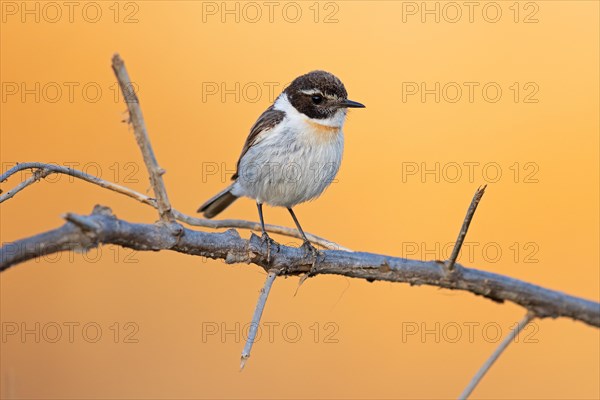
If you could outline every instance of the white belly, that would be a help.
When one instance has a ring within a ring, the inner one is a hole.
[[[316,198],[327,188],[338,172],[342,159],[344,140],[341,128],[321,127],[311,124],[287,124],[283,123],[266,134],[251,147],[240,161],[239,176],[231,192],[238,196],[245,196],[273,206],[281,206],[290,208],[300,203]]]

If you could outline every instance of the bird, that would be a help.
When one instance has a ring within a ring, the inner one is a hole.
[[[230,185],[200,206],[198,210],[206,218],[213,218],[242,196],[256,200],[262,233],[261,239],[267,242],[267,259],[269,263],[272,241],[265,228],[263,213],[263,204],[287,208],[303,240],[303,245],[316,257],[317,251],[307,238],[293,210],[296,205],[315,199],[321,195],[334,179],[340,167],[344,146],[343,128],[348,108],[366,108],[363,104],[348,99],[347,91],[341,80],[331,73],[321,70],[315,70],[295,78],[259,117],[251,128],[242,150]]]

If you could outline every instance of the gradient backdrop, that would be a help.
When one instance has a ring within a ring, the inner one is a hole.
[[[312,69],[330,70],[344,81],[351,99],[365,103],[368,108],[349,112],[344,159],[338,178],[318,201],[299,206],[296,211],[305,229],[353,249],[421,259],[447,258],[475,189],[486,182],[489,187],[472,224],[459,262],[599,301],[599,7],[596,1],[472,2],[235,2],[165,1],[29,2],[3,1],[1,33],[1,171],[27,160],[71,166],[151,195],[148,179],[131,130],[122,122],[126,111],[109,64],[112,54],[119,51],[137,88],[146,121],[173,206],[189,214],[228,182],[250,125],[290,80]],[[3,398],[455,398],[501,339],[525,313],[519,306],[497,304],[468,293],[323,275],[305,282],[295,297],[298,277],[276,280],[263,317],[262,334],[244,371],[239,373],[239,356],[265,272],[253,265],[236,265],[166,252],[145,254],[108,245],[87,254],[61,253],[19,265],[1,275],[1,392]],[[600,330],[567,319],[535,321],[502,356],[474,393],[474,398],[597,399],[600,395]],[[65,176],[51,176],[1,205],[3,244],[61,225],[63,212],[89,213],[95,204],[109,205],[120,218],[149,223],[157,219],[156,211],[130,199]],[[222,217],[257,220],[255,205],[245,198],[223,213]],[[267,222],[294,226],[286,210],[266,208]],[[25,173],[1,184],[4,191],[30,175]],[[283,244],[299,242],[276,236]]]

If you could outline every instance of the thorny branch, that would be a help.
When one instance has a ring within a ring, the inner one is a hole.
[[[458,257],[471,222],[478,205],[486,189],[487,185],[485,185],[478,189],[475,194],[469,207],[465,218],[454,247],[451,255],[445,265],[446,269],[450,273],[454,271],[455,264]]]
[[[463,400],[467,399],[486,373],[507,347],[531,321],[535,316],[528,311],[521,321],[517,325],[514,330],[511,331],[498,346],[492,354],[481,367],[469,383],[468,385],[460,395],[458,400]]]
[[[273,283],[279,272],[276,270],[269,270],[263,289],[261,289],[260,295],[257,303],[250,327],[246,343],[241,355],[240,371],[244,368],[246,362],[250,356],[252,347],[255,340],[262,315]]]
[[[66,223],[59,228],[6,244],[0,248],[0,272],[14,265],[45,255],[77,248],[90,248],[104,244],[113,244],[138,250],[154,251],[169,250],[187,254],[225,260],[226,263],[254,263],[269,273],[258,302],[252,323],[258,325],[271,286],[277,275],[300,275],[314,270],[314,274],[333,274],[365,279],[371,282],[376,280],[408,283],[412,285],[429,285],[447,289],[468,291],[498,302],[510,301],[527,309],[526,317],[520,322],[519,327],[506,338],[483,366],[461,396],[466,398],[513,338],[533,318],[545,318],[568,317],[600,328],[600,304],[501,275],[465,267],[455,263],[477,206],[486,188],[478,189],[469,208],[450,259],[446,261],[420,261],[362,252],[352,252],[341,250],[329,250],[320,252],[313,270],[313,259],[308,259],[302,249],[280,245],[267,260],[266,244],[253,234],[249,240],[242,239],[236,231],[231,229],[223,233],[211,233],[187,229],[176,223],[175,219],[192,225],[215,228],[222,227],[237,227],[257,230],[259,225],[248,221],[211,221],[190,217],[171,208],[162,178],[165,171],[158,166],[145,126],[137,96],[133,91],[129,77],[121,58],[116,54],[113,58],[113,67],[127,104],[131,123],[148,171],[156,200],[124,187],[72,169],[49,164],[35,163],[21,164],[0,176],[0,183],[19,170],[34,169],[34,174],[0,197],[0,203],[11,198],[21,190],[52,173],[68,174],[133,198],[158,210],[161,221],[154,224],[136,224],[116,218],[108,207],[96,206],[91,215],[85,216],[69,213],[65,215]],[[268,226],[268,231],[296,237],[288,228]],[[253,340],[249,340],[242,354],[242,365],[249,356]],[[331,248],[333,244],[324,239],[308,236],[313,242]]]
[[[165,172],[158,164],[151,145],[145,124],[137,95],[131,82],[123,61],[119,55],[115,54],[112,60],[112,67],[117,78],[129,112],[129,121],[133,127],[136,140],[140,149],[150,177],[150,181],[155,193],[157,206],[160,217],[162,221],[173,222],[174,218],[171,210],[171,206],[169,201],[162,177]]]
[[[271,264],[266,261],[266,245],[255,234],[248,240],[241,238],[234,229],[219,234],[185,229],[177,236],[164,224],[136,224],[114,217],[108,208],[98,206],[90,216],[66,214],[67,223],[56,229],[7,244],[0,249],[0,271],[22,262],[46,255],[79,247],[113,244],[143,251],[170,250],[192,255],[224,260],[228,263],[252,263],[262,267],[267,273],[270,269],[285,270],[287,275],[300,275],[308,272],[312,264],[311,256],[307,258],[302,248],[279,245],[271,256]],[[320,251],[315,274],[332,274],[377,281],[403,282],[413,285],[430,285],[448,289],[468,291],[498,302],[509,301],[518,304],[531,311],[539,318],[552,317],[569,317],[600,328],[600,304],[497,274],[461,266],[458,274],[446,275],[443,263],[438,261],[421,261],[363,252],[349,252],[333,250]]]

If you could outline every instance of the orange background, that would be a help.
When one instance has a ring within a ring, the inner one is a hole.
[[[139,97],[173,207],[192,215],[198,205],[225,186],[251,124],[272,101],[265,86],[275,81],[277,92],[296,76],[314,69],[327,69],[343,79],[351,99],[365,103],[366,110],[351,110],[346,129],[345,159],[336,181],[319,200],[296,208],[305,229],[353,249],[429,260],[439,258],[455,238],[474,190],[481,184],[490,184],[466,239],[473,251],[469,257],[463,252],[460,262],[599,301],[599,7],[596,1],[496,2],[503,14],[495,24],[481,15],[485,5],[488,19],[496,16],[485,2],[477,3],[471,23],[466,6],[454,24],[454,10],[440,2],[440,23],[434,15],[406,14],[422,2],[277,2],[272,23],[262,2],[260,20],[243,3],[226,3],[240,14],[222,14],[222,2],[164,1],[77,3],[71,23],[66,5],[61,16],[37,1],[26,3],[36,14],[23,14],[22,2],[2,2],[1,48],[1,135],[2,172],[21,161],[52,162],[71,165],[148,194],[148,179],[131,131],[122,123],[126,106],[116,94],[110,59],[115,51],[123,56]],[[45,257],[9,269],[0,276],[3,332],[11,326],[35,330],[39,322],[40,343],[33,334],[5,335],[1,344],[2,398],[455,398],[495,347],[499,327],[504,336],[525,311],[512,304],[500,305],[468,293],[323,275],[305,282],[295,297],[298,277],[276,280],[262,320],[272,324],[275,332],[256,343],[245,371],[237,371],[243,345],[240,329],[250,320],[265,273],[254,265],[234,265],[168,252],[133,252],[108,245],[83,256],[76,252]],[[474,398],[600,398],[600,330],[566,319],[536,321],[512,344],[475,391]],[[96,203],[110,206],[119,217],[147,223],[157,220],[156,211],[135,201],[80,181],[53,175],[0,206],[2,243],[61,226],[63,212],[89,213]],[[402,90],[424,81],[428,90],[455,81],[464,91],[456,103],[452,83],[437,104],[432,93],[422,98]],[[255,204],[241,199],[221,217],[257,220]],[[265,209],[267,222],[294,226],[285,209]],[[491,81],[503,90],[497,102],[485,100],[480,89]],[[238,95],[209,95],[205,89],[224,83]],[[96,344],[81,331],[93,323],[103,331]],[[477,82],[472,102],[464,82]],[[27,174],[10,179],[1,188],[6,191]],[[57,323],[62,329],[62,338],[51,344]],[[76,323],[71,344],[66,323]],[[417,165],[420,173],[407,175],[406,168]],[[471,180],[466,166],[478,162]],[[202,175],[208,168],[219,167],[216,175]],[[439,174],[420,174],[439,165]],[[103,12],[95,24],[95,5]],[[303,13],[297,23],[295,4]],[[456,164],[463,175],[455,180]]]

